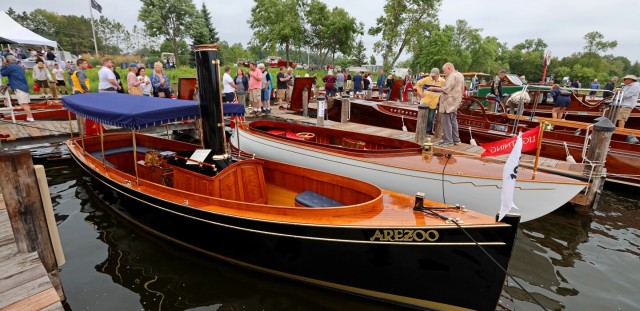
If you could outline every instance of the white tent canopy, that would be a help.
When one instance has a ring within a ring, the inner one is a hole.
[[[33,32],[19,24],[3,11],[0,11],[0,25],[2,25],[0,28],[0,37],[16,42],[20,44],[26,44],[46,46],[57,48],[57,42],[43,37]]]

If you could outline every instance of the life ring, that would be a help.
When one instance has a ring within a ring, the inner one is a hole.
[[[298,132],[300,133],[296,133],[296,136],[301,139],[308,141],[316,139],[315,138],[315,134],[310,132]]]

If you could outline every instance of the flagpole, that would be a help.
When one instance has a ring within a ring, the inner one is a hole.
[[[98,58],[98,53],[96,37],[94,23],[94,19],[92,13],[93,8],[92,5],[92,0],[89,0],[90,6],[90,11],[91,23],[93,35],[94,46],[95,50],[96,58]]]
[[[544,125],[544,121],[542,122],[540,122],[539,131],[538,142],[537,146],[535,162],[534,165],[533,174],[536,174],[541,150],[542,141],[544,129],[543,123]]]

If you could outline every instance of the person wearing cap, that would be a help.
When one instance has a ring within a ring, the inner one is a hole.
[[[438,102],[440,97],[440,93],[436,92],[426,91],[425,89],[430,86],[443,86],[445,82],[444,78],[440,76],[440,70],[437,68],[433,68],[429,74],[418,81],[416,85],[417,91],[421,98],[420,103],[428,106],[427,112],[427,116],[426,131],[427,135],[431,135],[433,130],[433,124],[435,120],[435,113],[438,106]]]
[[[620,107],[617,119],[618,123],[618,127],[623,128],[625,127],[625,124],[628,119],[638,100],[640,92],[640,83],[638,83],[636,75],[628,75],[623,78],[623,84],[622,88],[616,89],[623,91],[622,100],[621,98]]]
[[[16,95],[19,104],[25,112],[27,116],[26,121],[29,122],[35,122],[29,106],[30,99],[29,96],[29,87],[25,75],[24,69],[17,64],[17,59],[12,54],[5,57],[3,65],[0,69],[0,75],[8,77],[8,85]],[[4,96],[10,96],[7,90]]]
[[[507,73],[506,69],[501,69],[499,73],[494,79],[491,84],[490,94],[496,97],[497,101],[500,102],[504,96],[502,87],[504,83],[508,82],[507,81],[506,75]]]
[[[441,93],[439,104],[439,111],[442,115],[443,140],[438,145],[445,147],[454,145],[460,143],[457,115],[457,111],[462,102],[463,94],[465,86],[464,77],[460,72],[456,71],[454,65],[450,62],[443,65],[443,72],[447,77],[443,87],[435,86],[430,86],[426,91],[439,92]]]
[[[139,80],[137,75],[138,71],[137,64],[133,63],[131,63],[128,70],[127,77],[127,85],[128,93],[131,95],[141,96],[143,93],[140,85],[143,83]]]

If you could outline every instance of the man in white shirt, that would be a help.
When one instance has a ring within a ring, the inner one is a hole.
[[[226,65],[225,70],[223,76],[223,102],[233,102],[233,101],[235,97],[235,92],[236,86],[234,82],[232,77],[230,75],[230,67]]]
[[[99,92],[104,93],[115,93],[121,88],[117,81],[115,75],[111,69],[113,65],[112,61],[108,58],[104,58],[102,62],[102,67],[98,73],[99,82],[98,86]]]

